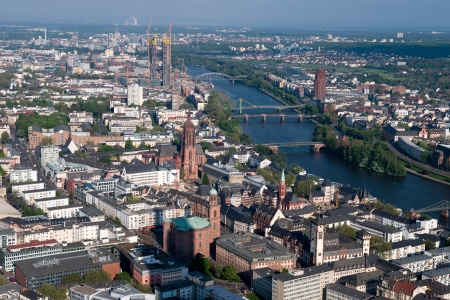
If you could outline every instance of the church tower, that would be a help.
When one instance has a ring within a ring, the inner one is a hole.
[[[198,179],[198,166],[196,162],[196,146],[195,127],[190,118],[190,112],[188,112],[188,118],[184,124],[182,140],[181,149],[182,162],[182,166],[184,171],[184,179]]]
[[[209,213],[208,211],[209,221],[213,231],[211,238],[211,244],[216,238],[220,237],[220,205],[218,201],[218,193],[216,189],[212,188],[209,193]]]
[[[284,168],[282,171],[281,178],[279,186],[278,201],[278,208],[281,208],[281,203],[285,197],[286,195],[286,188],[285,177]]]

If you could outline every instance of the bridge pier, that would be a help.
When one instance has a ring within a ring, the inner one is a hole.
[[[280,115],[280,119],[281,123],[284,123],[285,119],[285,115]]]
[[[248,123],[249,116],[250,115],[246,114],[244,116],[245,123]]]
[[[302,115],[298,115],[298,122],[302,122]]]
[[[266,121],[266,115],[262,115],[262,122],[265,123]]]
[[[448,210],[445,209],[440,211],[440,216],[442,217],[449,218],[450,215]]]

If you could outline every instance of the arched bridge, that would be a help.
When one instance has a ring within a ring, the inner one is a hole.
[[[223,80],[230,80],[233,82],[237,80],[245,80],[247,77],[247,75],[231,76],[230,75],[216,72],[212,72],[208,73],[204,73],[199,75],[195,77],[194,78],[198,80]]]

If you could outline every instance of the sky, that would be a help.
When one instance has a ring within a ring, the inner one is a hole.
[[[450,19],[448,15],[450,8],[450,0],[290,0],[110,0],[2,0],[0,8],[0,23],[17,22],[63,23],[124,24],[126,19],[136,18],[141,25],[147,25],[151,16],[154,24],[164,24],[172,20],[174,25],[198,25],[299,27],[317,28],[324,27],[350,27],[355,28],[359,27],[368,28],[372,27],[387,28],[425,27],[432,28],[450,27]]]

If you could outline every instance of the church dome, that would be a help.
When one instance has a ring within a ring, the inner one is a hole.
[[[218,194],[217,190],[213,188],[212,188],[209,193],[211,195]]]

